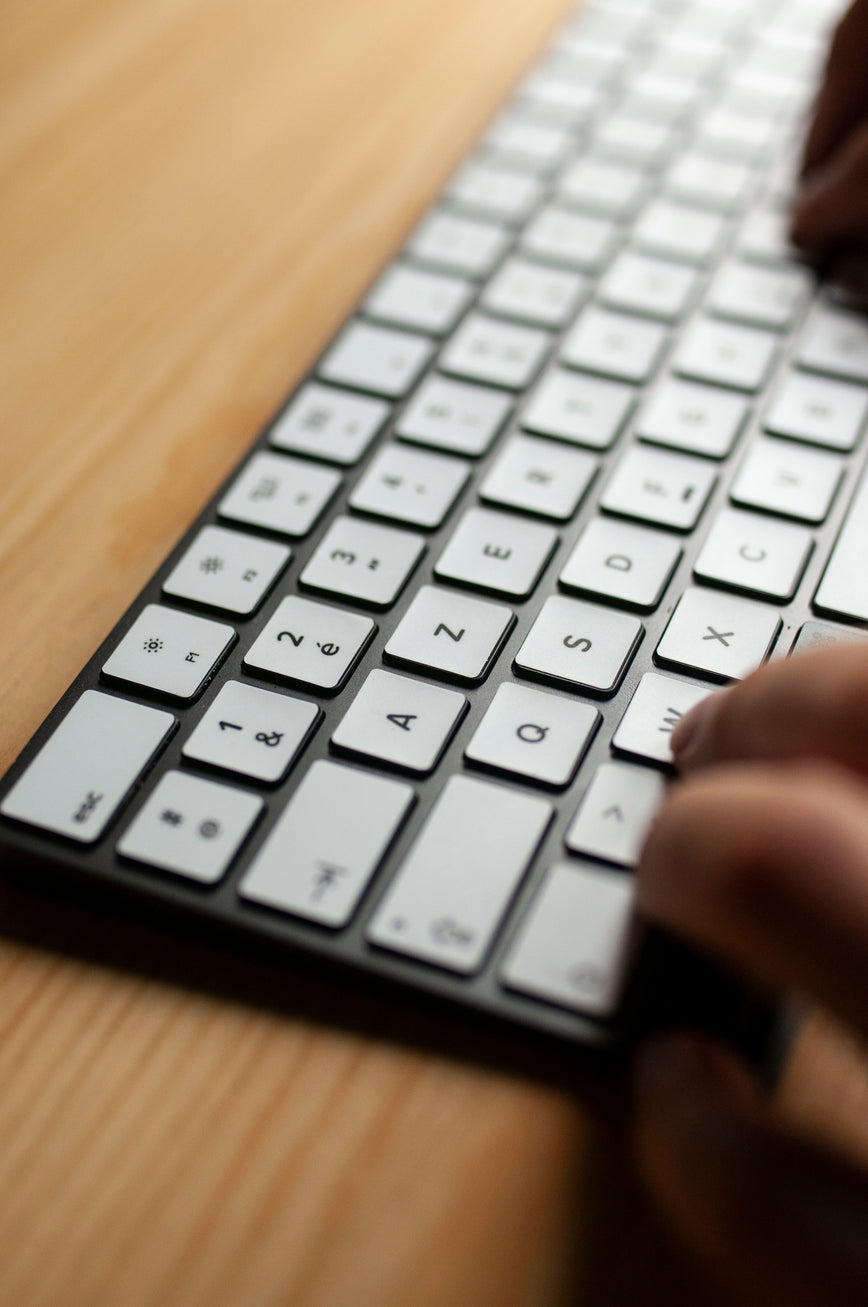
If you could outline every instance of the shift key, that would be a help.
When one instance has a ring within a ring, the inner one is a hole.
[[[550,803],[495,784],[460,775],[449,779],[373,918],[366,934],[370,942],[466,975],[480,968],[510,903],[552,817]]]

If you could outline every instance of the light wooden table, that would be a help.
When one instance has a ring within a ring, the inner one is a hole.
[[[0,480],[0,765],[3,769],[430,199],[565,6],[555,0],[10,0],[0,45],[0,282],[2,297]],[[4,1307],[266,1307],[562,1307],[566,1304],[704,1303],[705,1297],[637,1194],[627,1158],[623,1085],[575,1067],[539,1069],[499,1046],[465,1048],[452,1031],[333,985],[138,923],[6,886],[0,889],[0,1304]],[[784,1111],[868,1153],[866,1093],[853,1052],[819,1027],[801,1045],[781,1095]]]

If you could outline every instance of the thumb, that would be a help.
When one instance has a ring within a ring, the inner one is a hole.
[[[690,1035],[666,1034],[648,1042],[638,1053],[635,1078],[638,1160],[645,1182],[677,1229],[706,1265],[730,1307],[767,1307],[771,1303],[787,1303],[788,1307],[856,1307],[868,1301],[868,1177],[830,1153],[790,1135],[774,1123],[754,1084],[733,1056],[712,1041]]]

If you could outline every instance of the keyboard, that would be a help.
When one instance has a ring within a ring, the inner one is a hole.
[[[784,235],[800,139],[837,5],[796,0],[590,0],[562,29],[348,322],[111,633],[12,767],[0,790],[0,842],[8,871],[40,866],[65,882],[234,931],[242,940],[448,1004],[457,1015],[581,1046],[617,1045],[651,1022],[684,1018],[730,1031],[746,1045],[774,1038],[778,1013],[704,960],[648,929],[635,914],[633,869],[672,772],[669,735],[690,706],[768,659],[863,635],[868,616],[868,485],[863,435],[868,413],[868,326],[843,296],[795,260]]]

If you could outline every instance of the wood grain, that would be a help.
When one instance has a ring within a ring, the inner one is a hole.
[[[0,256],[4,333],[0,362],[4,414],[0,448],[0,765],[4,768],[428,202],[565,6],[556,0],[135,0],[11,0],[0,47]],[[0,1284],[2,1307],[408,1307],[563,1307],[567,1304],[703,1304],[704,1292],[662,1234],[635,1187],[627,1154],[622,1085],[575,1068],[544,1076],[537,1064],[453,1048],[412,1013],[397,1018],[334,984],[85,907],[6,885],[0,891]],[[836,1112],[835,1143],[868,1150],[858,1053],[820,1025],[792,1063],[782,1107],[807,1130]]]

